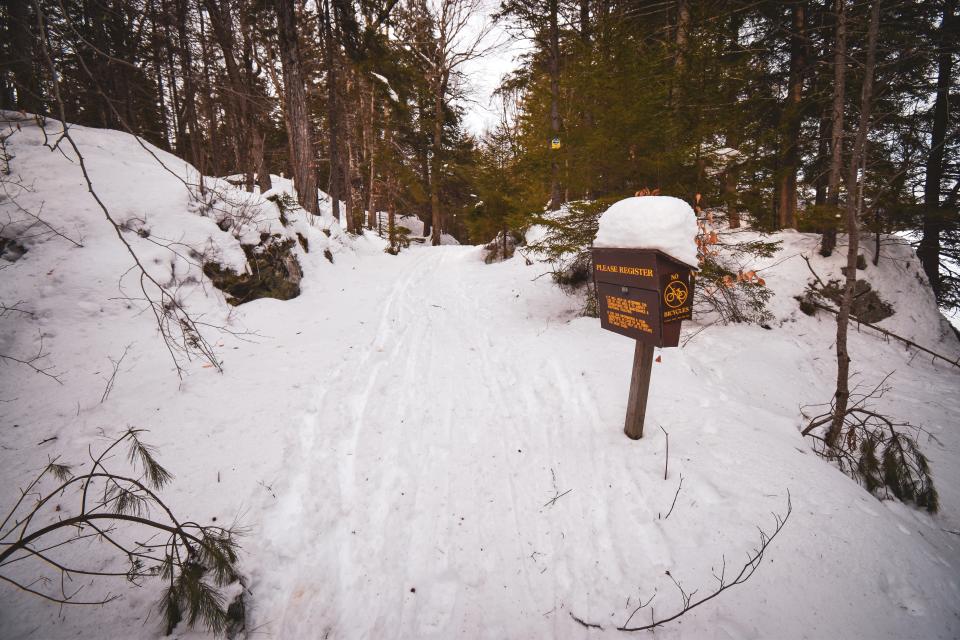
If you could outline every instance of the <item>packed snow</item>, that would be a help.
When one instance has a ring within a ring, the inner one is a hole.
[[[773,290],[771,326],[684,323],[681,348],[657,351],[644,439],[632,442],[621,433],[634,344],[579,315],[580,302],[555,287],[533,255],[486,266],[482,247],[414,245],[392,257],[375,234],[348,237],[330,217],[294,222],[311,244],[297,253],[304,270],[301,296],[287,301],[264,299],[231,308],[194,265],[148,240],[161,238],[238,263],[245,224],[290,235],[272,203],[221,184],[218,208],[197,207],[181,182],[125,134],[74,127],[99,194],[119,218],[149,225],[150,237],[125,233],[153,271],[179,284],[186,306],[228,332],[210,333],[225,370],[221,374],[195,359],[178,380],[151,316],[123,278],[131,259],[89,197],[75,161],[44,147],[37,127],[26,124],[7,141],[12,174],[31,187],[17,198],[83,244],[47,233],[31,238],[23,256],[1,269],[0,300],[27,310],[0,317],[0,353],[25,356],[42,347],[59,383],[7,361],[0,384],[0,508],[13,504],[25,482],[55,455],[74,465],[128,425],[151,429],[145,437],[176,477],[163,496],[178,514],[203,524],[237,522],[248,530],[242,541],[252,638],[623,638],[617,630],[641,601],[657,596],[638,616],[667,616],[683,604],[673,579],[698,597],[714,588],[722,564],[732,576],[791,497],[794,512],[752,578],[655,632],[658,638],[955,638],[960,636],[960,469],[959,370],[864,328],[849,337],[858,382],[871,385],[893,372],[879,409],[920,425],[943,506],[939,515],[873,496],[819,457],[799,434],[802,406],[830,400],[835,372],[833,316],[804,316],[795,300],[811,277],[802,255],[823,278],[839,278],[845,257],[821,258],[816,236],[784,232],[778,254],[753,264]],[[86,595],[118,593],[124,598],[103,607],[62,608],[0,584],[0,638],[159,638],[163,633],[153,605],[163,585],[74,576]],[[882,325],[952,358],[960,356],[958,341],[938,311],[910,247],[885,244],[879,265],[862,273],[897,310]],[[62,549],[69,562],[104,568],[111,550],[91,539]],[[695,228],[677,221],[676,244],[656,246],[686,263]],[[243,202],[257,205],[235,235],[217,226]],[[9,567],[9,575],[28,581],[42,570],[27,560]],[[177,176],[189,178],[192,168],[154,149]],[[111,392],[101,400],[112,364],[127,349]],[[688,215],[675,201],[662,203],[678,219]],[[22,217],[5,197],[0,216]],[[207,637],[181,626],[173,637]],[[57,518],[76,508],[63,499]]]
[[[697,252],[695,240],[698,230],[695,212],[684,200],[670,196],[644,196],[627,198],[615,203],[600,216],[594,247],[657,249],[690,266],[697,266]]]

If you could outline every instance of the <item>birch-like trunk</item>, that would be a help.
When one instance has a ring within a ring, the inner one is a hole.
[[[845,208],[848,242],[845,288],[837,317],[837,331],[836,348],[838,367],[833,419],[825,440],[830,447],[836,446],[847,412],[850,394],[849,385],[849,370],[851,359],[849,355],[847,342],[850,313],[857,276],[857,261],[859,250],[859,230],[858,217],[862,204],[862,184],[857,180],[865,158],[867,138],[870,127],[874,73],[876,62],[876,47],[880,16],[880,1],[875,0],[871,10],[868,37],[867,51],[861,95],[860,119],[848,170],[846,183],[848,196]]]

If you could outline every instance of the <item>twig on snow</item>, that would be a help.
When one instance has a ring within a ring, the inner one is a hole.
[[[603,627],[599,624],[589,623],[577,617],[572,611],[568,613],[572,619],[584,627],[590,629],[597,629],[602,631]]]
[[[760,545],[747,555],[747,559],[736,576],[728,583],[726,575],[726,560],[724,555],[720,576],[714,574],[714,578],[719,582],[715,590],[697,600],[692,599],[698,590],[688,593],[668,570],[667,574],[680,591],[682,603],[680,610],[668,617],[656,619],[651,608],[651,622],[645,625],[632,627],[628,626],[630,621],[638,611],[651,604],[653,597],[633,611],[622,626],[617,627],[618,631],[632,632],[652,630],[673,621],[699,606],[715,598],[730,588],[744,583],[753,575],[760,566],[766,551],[774,539],[782,530],[792,513],[792,501],[789,490],[787,496],[787,510],[784,516],[774,513],[775,525],[773,532],[768,534],[760,528]],[[603,629],[600,626],[583,621],[570,612],[571,617],[585,627]]]
[[[562,493],[560,493],[557,483],[556,478],[555,472],[551,467],[552,485],[553,483],[554,494],[553,498],[543,505],[543,508],[554,505],[558,499],[566,495],[572,491],[572,488]]]
[[[119,359],[115,361],[112,357],[108,357],[113,367],[112,373],[107,381],[105,388],[100,401],[101,404],[105,402],[112,390],[120,366],[132,345],[128,343]]]
[[[665,468],[664,466],[664,479],[666,482],[668,475],[669,453],[669,435],[661,425],[657,425],[665,435],[666,441]]]
[[[679,484],[674,496],[673,501],[670,508],[668,512],[664,518],[664,520],[668,519],[672,512],[674,508],[680,491],[682,487],[683,477],[681,473]]]

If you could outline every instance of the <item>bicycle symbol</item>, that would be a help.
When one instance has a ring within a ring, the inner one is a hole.
[[[671,281],[664,290],[663,298],[666,305],[671,308],[675,308],[684,304],[688,297],[688,290],[686,285],[680,281]]]

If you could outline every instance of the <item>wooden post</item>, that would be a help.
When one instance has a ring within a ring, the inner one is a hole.
[[[624,431],[628,437],[635,440],[642,438],[654,353],[654,346],[637,341],[635,350]]]

